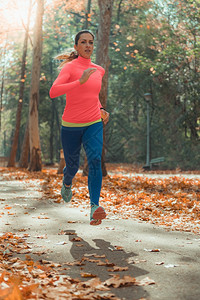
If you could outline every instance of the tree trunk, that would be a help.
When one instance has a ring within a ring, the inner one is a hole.
[[[120,20],[121,7],[123,0],[120,0],[118,5],[117,14],[117,22],[121,21]]]
[[[90,20],[88,20],[90,17],[91,4],[91,0],[88,0],[87,3],[87,8],[85,18],[86,18],[85,21],[83,29],[88,29],[88,21]]]
[[[19,136],[21,119],[21,114],[23,101],[24,89],[25,81],[26,61],[27,49],[29,32],[30,18],[31,14],[32,2],[31,0],[30,3],[28,15],[27,26],[25,34],[23,49],[22,61],[21,70],[21,77],[19,91],[19,98],[16,116],[16,122],[15,131],[13,139],[11,151],[7,167],[13,167],[15,166],[15,162],[18,145]]]
[[[39,132],[38,116],[39,94],[40,70],[41,65],[42,47],[42,22],[44,10],[44,0],[37,0],[37,10],[36,21],[34,31],[33,54],[32,70],[31,85],[30,93],[29,112],[29,130],[30,152],[30,158],[29,171],[40,171],[42,168],[41,154],[41,150]]]
[[[1,129],[2,121],[1,116],[3,108],[3,99],[4,87],[5,71],[5,63],[6,65],[5,59],[6,49],[7,41],[6,43],[3,51],[3,55],[2,55],[4,60],[2,72],[2,76],[0,96],[0,131]]]
[[[100,93],[100,101],[103,107],[106,109],[107,98],[108,88],[108,71],[110,63],[108,52],[109,46],[109,39],[111,24],[112,13],[113,1],[115,0],[98,0],[98,2],[100,13],[100,17],[98,30],[97,35],[97,43],[96,58],[96,62],[97,64],[102,66],[105,70],[105,74],[102,81],[102,87]],[[103,176],[107,176],[107,172],[105,162],[105,126],[104,128],[103,139],[102,164],[102,170]]]
[[[1,120],[1,116],[3,108],[3,99],[4,85],[5,70],[5,64],[4,62],[2,73],[2,78],[1,87],[0,102],[0,131],[1,129],[1,122],[2,124]]]
[[[22,147],[20,158],[19,165],[20,168],[28,168],[29,156],[30,149],[29,144],[29,131],[28,120],[27,123],[25,131],[24,138],[23,142]]]
[[[115,0],[98,0],[98,4],[100,13],[99,20],[99,25],[97,34],[96,61],[97,64],[102,66],[105,70],[105,74],[102,81],[102,86],[99,97],[102,105],[106,110],[107,95],[108,89],[108,71],[110,62],[108,54],[109,43],[109,39],[111,24],[112,13],[113,1]],[[102,163],[102,172],[103,176],[107,176],[107,172],[105,162],[105,128],[104,126],[103,140]],[[88,174],[88,170],[87,161],[85,161],[83,169],[83,176],[87,174]]]

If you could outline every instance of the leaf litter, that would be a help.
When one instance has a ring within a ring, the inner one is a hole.
[[[81,266],[83,261],[95,262],[98,266],[100,262],[106,266],[110,266],[114,267],[107,272],[125,271],[129,268],[116,266],[107,260],[104,255],[98,255],[95,253],[84,256],[81,261],[77,261],[72,263],[66,263],[62,265],[54,262],[42,259],[38,261],[33,261],[30,255],[26,255],[24,260],[18,257],[12,257],[17,254],[19,245],[25,249],[27,248],[26,239],[26,235],[18,236],[9,232],[0,235],[0,299],[10,300],[14,299],[18,300],[27,299],[79,299],[108,299],[119,300],[119,298],[109,291],[111,287],[117,288],[134,285],[139,286],[152,284],[156,283],[147,277],[141,280],[137,280],[134,277],[126,275],[122,277],[111,274],[112,277],[102,282],[96,274],[85,272],[80,273],[81,277],[89,280],[83,281],[77,279],[73,279],[69,276],[62,273],[68,269],[63,266],[66,265],[77,265]],[[6,247],[10,247],[11,251],[5,252]],[[100,258],[105,258],[105,262],[98,259]],[[98,292],[106,291],[105,295]],[[93,260],[91,257],[98,258]]]
[[[107,170],[113,172],[103,179],[103,186],[101,192],[101,197],[100,201],[105,208],[109,218],[122,219],[136,219],[157,225],[166,227],[172,230],[186,231],[196,233],[200,233],[200,179],[193,177],[187,179],[184,175],[179,176],[171,171],[170,177],[149,177],[144,174],[141,175],[135,174],[132,166],[124,165],[115,165],[109,164]],[[57,169],[44,169],[40,172],[35,172],[31,173],[26,170],[20,170],[13,168],[1,168],[2,176],[6,176],[6,180],[20,180],[30,184],[33,179],[43,184],[44,188],[42,191],[44,195],[44,199],[51,199],[58,204],[63,202],[60,192],[62,181],[62,174],[57,174]],[[87,177],[83,177],[80,172],[75,175],[73,186],[73,198],[71,205],[75,207],[78,206],[89,207],[89,196],[87,188]],[[49,217],[41,216],[38,218],[45,219]],[[155,175],[156,172],[151,171]],[[41,187],[38,184],[38,189]]]
[[[103,186],[101,192],[101,197],[100,201],[105,208],[109,218],[120,219],[139,219],[137,220],[148,222],[174,230],[184,231],[196,233],[200,233],[200,180],[197,178],[187,178],[182,175],[172,174],[167,177],[148,177],[144,174],[140,175],[132,171],[127,177],[126,171],[130,173],[131,167],[121,166],[120,167],[109,165],[110,171],[115,170],[112,174],[103,178]],[[51,199],[58,204],[63,202],[60,193],[62,182],[62,174],[57,174],[57,170],[53,169],[44,169],[44,171],[31,173],[25,170],[21,171],[17,169],[2,168],[3,175],[10,175],[5,180],[22,180],[31,183],[32,180],[42,182],[44,187],[42,191],[44,195],[44,199]],[[89,209],[89,196],[87,188],[87,177],[83,177],[81,173],[77,173],[74,179],[73,186],[73,198],[71,204],[74,207],[81,206]]]
[[[86,261],[94,263],[98,266],[112,267],[107,272],[123,272],[128,270],[128,267],[120,267],[107,260],[105,256],[100,257],[94,253],[86,255],[79,261],[68,263],[67,262],[62,265],[46,260],[35,261],[31,259],[32,249],[26,242],[27,235],[18,236],[12,233],[8,232],[0,234],[0,298],[3,299],[43,299],[56,299],[60,298],[65,299],[111,299],[118,300],[118,298],[108,290],[112,287],[117,288],[131,285],[142,286],[155,284],[154,280],[147,277],[140,280],[128,275],[120,276],[121,275],[110,274],[111,278],[101,282],[97,275],[83,271],[80,273],[81,277],[88,280],[82,282],[81,280],[72,278],[66,274],[67,266],[78,266],[82,269]],[[148,222],[176,230],[181,230],[199,233],[200,223],[199,219],[200,215],[200,180],[191,178],[190,179],[174,175],[167,178],[150,178],[134,174],[127,176],[122,167],[117,174],[111,175],[104,178],[103,187],[101,193],[101,201],[107,211],[110,218],[120,218],[124,219],[133,218],[137,218],[138,220]],[[44,195],[44,199],[51,199],[59,205],[62,201],[60,194],[60,190],[62,182],[62,175],[56,174],[56,170],[44,170],[41,172],[31,173],[25,170],[9,169],[7,168],[2,171],[7,180],[21,180],[26,182],[30,185],[32,180],[38,181],[38,191],[42,182],[46,188],[42,191]],[[87,178],[81,176],[81,174],[77,174],[75,178],[73,187],[74,199],[71,204],[73,206],[79,206],[88,207],[89,198],[87,190]],[[11,206],[5,205],[4,210],[0,215],[4,214],[13,215]],[[133,259],[128,261],[129,265],[146,261]],[[119,246],[114,246],[109,250],[114,251],[121,251],[123,248]],[[61,231],[59,235],[75,235],[75,232],[67,232]],[[13,255],[21,254],[25,255],[26,259],[22,259]],[[155,252],[159,252],[159,249],[146,249],[146,251]],[[177,267],[179,265],[163,265],[167,268]],[[44,215],[36,217],[39,219],[49,219]],[[81,239],[75,237],[75,242],[80,242]],[[108,228],[106,230],[114,230],[115,228]],[[42,235],[37,238],[47,238]],[[68,223],[75,223],[75,221],[68,221]],[[156,265],[164,264],[164,262],[160,262]],[[83,246],[77,243],[76,246]],[[21,229],[21,233],[26,230]],[[6,199],[0,199],[2,202]]]

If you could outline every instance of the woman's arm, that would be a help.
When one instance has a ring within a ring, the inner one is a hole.
[[[76,80],[72,82],[68,82],[70,75],[69,71],[68,66],[67,66],[63,68],[57,78],[54,82],[50,90],[49,94],[51,98],[54,98],[62,95],[68,93],[66,92],[78,86],[80,86],[80,81],[78,80]]]
[[[81,79],[76,80],[72,82],[68,83],[66,82],[68,81],[70,76],[69,71],[67,71],[67,68],[63,68],[60,73],[59,75],[53,84],[51,89],[50,90],[50,97],[53,98],[66,94],[66,92],[72,89],[85,83],[89,78],[96,70],[96,68],[89,68],[85,70],[80,78]]]

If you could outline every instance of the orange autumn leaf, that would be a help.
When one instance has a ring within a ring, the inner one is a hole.
[[[136,280],[135,285],[139,286],[143,286],[155,284],[155,281],[148,277],[143,278],[145,279],[140,280]]]
[[[15,284],[14,286],[13,286],[9,288],[3,289],[5,290],[0,290],[0,297],[5,300],[23,300],[22,294],[21,293],[19,289]]]
[[[4,270],[0,276],[0,283],[3,282],[4,278],[4,277],[6,274],[6,272]]]
[[[97,276],[96,278],[94,278],[84,282],[85,283],[81,283],[81,284],[83,287],[87,287],[94,288],[98,290],[105,291],[109,290],[109,288],[105,286],[105,282],[102,283],[98,277]]]
[[[103,266],[112,267],[115,265],[113,262],[109,262],[108,259],[105,259],[105,262],[101,261],[98,261],[97,265],[99,266]]]
[[[115,266],[114,265],[112,269],[108,269],[108,272],[114,272],[123,271],[127,271],[128,269],[128,267],[124,267]]]
[[[33,292],[38,288],[39,284],[37,283],[35,284],[33,284],[28,286],[24,286],[22,289],[22,294],[25,299],[29,296],[30,296],[32,292]]]
[[[84,278],[90,278],[93,277],[91,278],[96,277],[96,275],[91,273],[81,273],[81,277]]]
[[[104,282],[105,285],[110,287],[111,286],[115,288],[117,288],[121,286],[126,286],[133,285],[135,283],[136,279],[133,277],[129,276],[125,276],[122,278],[121,279],[119,275],[114,275],[114,276]]]
[[[74,237],[76,238],[72,238],[73,243],[74,242],[78,242],[83,240],[79,237]]]

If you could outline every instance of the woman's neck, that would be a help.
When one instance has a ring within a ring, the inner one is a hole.
[[[89,58],[90,59],[86,58],[82,57],[83,56],[78,56],[78,58],[77,58],[80,63],[85,65],[89,65],[91,63],[91,59]]]

